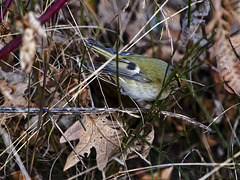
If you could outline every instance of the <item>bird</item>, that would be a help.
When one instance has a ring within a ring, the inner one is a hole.
[[[111,61],[102,69],[101,73],[107,74],[116,79],[116,74],[118,73],[120,89],[121,94],[126,95],[130,97],[138,102],[145,101],[155,101],[163,87],[163,85],[171,75],[172,72],[174,72],[174,68],[166,62],[162,60],[148,57],[130,52],[125,51],[118,54],[118,70],[117,65],[116,57]],[[86,41],[86,46],[99,54],[103,55],[108,61],[111,58],[116,55],[117,51],[113,48],[106,48],[97,43],[94,39],[88,38]],[[181,86],[181,81],[180,77],[178,73],[174,73],[173,77],[162,92],[158,100],[164,99],[169,96],[172,91],[178,90]],[[94,62],[95,69],[103,65],[104,62]]]

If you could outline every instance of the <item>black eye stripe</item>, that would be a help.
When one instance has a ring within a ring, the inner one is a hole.
[[[136,64],[132,62],[128,63],[128,64],[127,68],[131,70],[135,70],[136,68]]]

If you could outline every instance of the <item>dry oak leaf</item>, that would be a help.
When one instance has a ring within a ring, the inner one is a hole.
[[[79,139],[79,142],[75,148],[75,150],[79,155],[84,156],[85,152],[89,156],[91,147],[92,148],[93,146],[96,150],[96,159],[97,165],[99,170],[103,170],[107,164],[109,159],[115,155],[119,150],[122,141],[124,137],[124,134],[119,125],[116,125],[111,121],[107,119],[107,115],[102,115],[98,117],[97,116],[83,115],[82,120],[86,129],[86,131],[83,129],[79,121],[76,121],[64,134],[60,139],[60,143],[66,142],[65,136],[68,140],[72,140]],[[64,171],[68,169],[76,164],[80,161],[79,156],[76,155],[74,151],[72,151],[67,159],[64,167]]]

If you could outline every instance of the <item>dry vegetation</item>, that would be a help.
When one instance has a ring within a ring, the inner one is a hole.
[[[240,143],[238,138],[240,134],[239,122],[240,68],[239,58],[240,46],[239,28],[240,4],[239,0],[162,0],[158,1],[126,0],[94,0],[20,1],[5,0],[1,7],[1,25],[0,79],[0,179],[124,179],[239,179],[240,174],[239,167]],[[181,89],[167,98],[153,102],[136,102],[129,97],[120,95],[119,87],[114,84],[111,77],[103,79],[99,69],[93,70],[90,65],[96,61],[106,61],[106,59],[93,52],[85,43],[87,38],[92,38],[106,47],[112,47],[164,60],[174,66],[182,81]]]

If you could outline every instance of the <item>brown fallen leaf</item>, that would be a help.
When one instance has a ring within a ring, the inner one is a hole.
[[[216,34],[214,37],[214,44],[213,48],[212,57],[216,57],[217,61],[217,67],[222,80],[228,82],[224,84],[224,88],[231,93],[235,93],[240,97],[240,89],[239,82],[240,76],[239,69],[240,71],[239,55],[239,51],[233,52],[235,51],[232,47],[237,48],[239,45],[239,34],[231,38],[231,43],[229,42],[230,32],[231,27],[233,23],[239,21],[239,2],[233,3],[227,0],[215,1],[213,4],[215,9],[212,20],[210,22],[207,27],[207,32],[212,32],[217,25]]]
[[[18,84],[14,85],[7,85],[7,83],[3,81],[1,81],[0,84],[0,91],[4,97],[4,102],[2,106],[9,106],[22,107],[27,106],[28,103],[26,99],[23,97],[24,93],[28,86],[26,83],[23,83],[19,82]],[[33,105],[33,103],[29,103],[32,105]]]
[[[18,171],[11,173],[11,177],[15,180],[25,180],[26,179],[22,172],[23,171]]]
[[[110,158],[111,158],[119,152],[121,147],[122,141],[125,135],[122,128],[120,123],[114,123],[117,121],[112,121],[106,118],[109,115],[94,116],[96,115],[83,115],[81,120],[86,128],[86,132],[83,128],[79,121],[76,121],[63,135],[60,139],[60,143],[64,143],[68,141],[79,139],[79,142],[75,148],[75,151],[72,151],[68,157],[65,164],[64,171],[77,164],[80,160],[76,153],[81,156],[84,156],[84,154],[90,155],[90,150],[93,146],[96,150],[96,157],[97,165],[99,170],[103,170],[106,166]],[[141,128],[139,135],[143,137],[148,143],[139,138],[134,141],[123,153],[120,158],[121,161],[127,161],[125,160],[139,157],[146,161],[146,158],[151,148],[148,144],[153,142],[154,136],[154,132],[153,127],[150,123]],[[129,138],[128,142],[132,141],[135,136]]]
[[[7,72],[3,71],[0,67],[0,91],[4,98],[4,103],[3,101],[2,106],[12,106],[25,107],[28,105],[28,101],[27,100],[24,96],[25,94],[25,92],[28,88],[28,76],[27,78],[26,74],[17,72]],[[30,106],[36,106],[34,103],[30,102]]]
[[[26,180],[26,178],[22,172],[23,171],[16,171],[12,173],[11,174],[11,178],[9,179],[18,180]],[[30,180],[37,180],[37,178],[34,178],[30,177]]]
[[[79,121],[75,122],[64,134],[65,137],[70,140],[79,139],[79,142],[75,148],[76,152],[83,157],[85,153],[89,156],[90,154],[90,150],[93,146],[96,150],[96,157],[97,165],[99,170],[103,170],[107,164],[109,159],[115,155],[118,151],[120,147],[122,141],[124,137],[124,133],[119,127],[119,125],[116,125],[111,121],[107,119],[107,115],[102,115],[98,117],[97,116],[83,115],[82,120],[86,129],[86,132],[81,126]],[[76,164],[80,161],[77,155],[72,151],[68,157],[65,164],[64,171],[68,169]],[[62,143],[66,142],[65,138],[62,135],[60,142]]]

